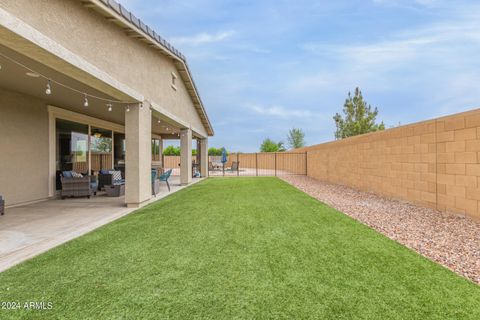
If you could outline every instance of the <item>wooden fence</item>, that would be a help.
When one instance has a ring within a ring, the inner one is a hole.
[[[307,156],[305,152],[280,152],[278,153],[232,153],[227,156],[227,161],[224,167],[221,161],[221,156],[209,156],[209,176],[270,176],[293,175],[307,175]],[[91,153],[91,166],[92,170],[97,171],[101,169],[112,169],[112,154]],[[173,169],[173,175],[180,175],[180,156],[163,156],[163,168],[167,169]],[[73,169],[78,172],[88,172],[88,162],[82,162],[76,162]],[[239,163],[239,167],[233,166],[234,162]]]
[[[91,170],[96,171],[103,169],[113,169],[113,159],[111,153],[94,153],[92,152],[90,156],[91,160]],[[88,171],[88,161],[77,161],[73,163],[73,171],[86,173]]]
[[[307,175],[307,158],[305,152],[280,152],[278,153],[232,153],[227,156],[227,161],[224,166],[221,162],[221,157],[215,156],[209,157],[209,176],[270,176],[293,175]],[[233,163],[239,163],[238,167]]]

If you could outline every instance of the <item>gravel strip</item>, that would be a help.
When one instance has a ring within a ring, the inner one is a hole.
[[[315,198],[367,225],[394,240],[416,251],[426,257],[450,269],[460,275],[480,285],[480,223],[465,217],[445,214],[439,211],[414,205],[409,203],[384,198],[374,194],[360,191],[344,186],[323,182],[304,176],[284,176],[282,179]]]

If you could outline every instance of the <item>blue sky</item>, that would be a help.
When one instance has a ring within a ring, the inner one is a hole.
[[[121,0],[120,2],[185,54],[216,133],[209,144],[218,147],[225,146],[229,151],[257,151],[264,137],[285,141],[288,130],[294,126],[305,131],[308,145],[332,140],[335,128],[332,116],[341,110],[346,94],[359,85],[367,102],[380,109],[379,119],[389,127],[480,107],[480,3],[476,1],[408,0],[348,0],[326,1],[289,0],[241,1],[215,0]]]

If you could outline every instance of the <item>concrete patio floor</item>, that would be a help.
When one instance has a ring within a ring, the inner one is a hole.
[[[0,216],[0,272],[63,243],[80,236],[108,223],[137,210],[136,208],[127,208],[124,202],[124,197],[110,198],[101,193],[91,199],[83,198],[67,199],[63,200],[53,199],[23,206],[8,208],[4,216]],[[171,191],[169,193],[165,184],[161,183],[160,193],[150,200],[150,204],[186,187],[180,185],[180,179],[175,175],[170,179]],[[193,184],[203,179],[193,179]]]

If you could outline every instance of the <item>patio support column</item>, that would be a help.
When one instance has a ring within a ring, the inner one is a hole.
[[[149,103],[143,102],[143,108],[137,106],[129,110],[131,111],[125,113],[126,158],[125,160],[126,172],[125,201],[128,207],[140,207],[142,203],[148,201],[152,196],[151,177],[151,112]]]
[[[180,141],[181,154],[180,155],[180,181],[182,185],[186,185],[192,182],[192,132],[190,128],[181,130]]]
[[[161,164],[162,167],[164,167],[163,158],[163,138],[160,138],[159,141],[159,157]]]
[[[195,163],[196,161],[198,168],[196,169],[200,172],[201,159],[200,154],[201,154],[201,150],[200,139],[196,139],[196,148]]]
[[[199,147],[200,145],[200,150],[199,154],[200,158],[200,171],[201,177],[207,177],[208,175],[208,139],[199,139],[198,142]]]

